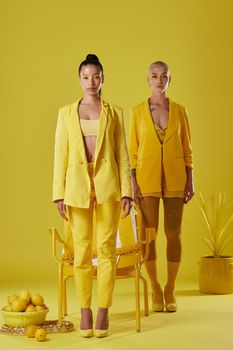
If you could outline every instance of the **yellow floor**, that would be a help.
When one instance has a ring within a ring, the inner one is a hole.
[[[233,334],[232,330],[233,320],[233,295],[200,295],[197,289],[197,284],[193,283],[177,285],[177,294],[178,312],[172,314],[166,313],[150,313],[149,317],[142,317],[141,322],[142,331],[139,333],[135,333],[134,304],[133,292],[134,284],[133,280],[116,281],[115,295],[110,317],[110,334],[108,338],[102,339],[98,339],[94,338],[86,339],[80,337],[77,331],[64,334],[48,334],[48,340],[44,343],[39,343],[34,339],[30,339],[23,336],[10,336],[0,335],[0,349],[18,350],[37,349],[41,348],[52,349],[78,349],[97,350],[114,349],[121,350],[146,349],[165,350],[169,349],[190,350],[221,350],[233,349]],[[0,306],[4,306],[7,295],[14,293],[26,288],[32,291],[37,291],[43,295],[50,310],[47,319],[53,319],[57,318],[56,311],[57,303],[56,284],[44,285],[34,285],[9,285],[1,288],[0,295]],[[79,321],[78,304],[76,298],[73,281],[70,280],[68,287],[69,306],[68,304],[69,319],[77,326]],[[94,296],[93,311],[95,312],[97,307]]]

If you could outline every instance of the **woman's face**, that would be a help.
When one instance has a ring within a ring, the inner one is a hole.
[[[149,84],[152,89],[152,92],[159,93],[164,93],[168,87],[170,83],[171,77],[169,71],[162,65],[152,65],[149,70],[148,79]]]
[[[89,64],[85,66],[82,66],[80,73],[80,78],[79,76],[80,83],[85,93],[85,94],[93,96],[100,93],[99,92],[103,83],[103,74],[99,66],[93,65],[94,64]]]

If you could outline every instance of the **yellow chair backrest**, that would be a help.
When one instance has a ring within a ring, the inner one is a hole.
[[[140,262],[141,256],[140,257],[139,242],[138,231],[136,222],[135,213],[134,209],[132,209],[130,215],[123,219],[121,218],[119,224],[117,236],[117,247],[116,251],[119,255],[117,253],[117,268],[129,267],[135,265],[135,263]]]

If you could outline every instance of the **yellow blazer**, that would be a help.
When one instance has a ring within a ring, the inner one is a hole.
[[[131,169],[136,169],[136,178],[142,193],[162,192],[162,167],[164,170],[168,191],[184,191],[186,182],[186,166],[193,167],[192,160],[192,153],[190,141],[190,130],[187,115],[184,107],[174,102],[169,99],[169,116],[168,127],[165,139],[163,145],[161,145],[155,130],[150,111],[148,100],[138,105],[131,110],[131,118],[129,143],[130,165]]]
[[[64,107],[59,110],[58,120],[55,139],[55,153],[54,168],[53,191],[53,201],[60,199],[64,199],[64,203],[73,207],[88,208],[90,205],[90,194],[91,188],[84,143],[77,111],[78,105],[81,99],[76,102]],[[94,169],[94,181],[97,203],[103,203],[117,201],[126,196],[132,198],[130,170],[128,154],[126,143],[122,109],[101,101],[102,106],[96,143]]]

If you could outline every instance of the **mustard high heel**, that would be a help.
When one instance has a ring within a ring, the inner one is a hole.
[[[167,303],[165,306],[167,312],[176,312],[177,310],[177,304],[175,303]]]
[[[80,332],[80,336],[85,337],[83,338],[88,338],[93,336],[93,329],[80,329],[79,332]]]
[[[163,312],[164,310],[164,302],[158,303],[153,303],[153,293],[152,296],[152,311],[155,312]]]
[[[80,337],[81,336],[85,338],[88,338],[93,336],[93,321],[92,310],[88,308],[81,308],[81,318],[82,318],[84,314],[83,315],[84,310],[86,310],[85,313],[87,310],[91,313],[89,314],[91,318],[90,320],[90,324],[92,328],[83,329],[79,328]],[[81,325],[81,321],[80,319],[80,323]],[[89,324],[88,325],[89,327]]]
[[[165,308],[167,312],[176,312],[177,310],[177,305],[175,297],[174,296],[174,301],[170,302],[167,302],[166,297],[166,295],[164,291],[165,304]]]
[[[107,327],[106,329],[99,329],[95,328],[94,333],[95,337],[100,338],[107,337],[108,335],[109,322],[109,318],[107,314],[107,320],[106,318],[107,324],[106,323]]]
[[[164,310],[164,303],[152,303],[152,311],[155,312],[163,312]]]
[[[104,330],[100,329],[95,329],[94,333],[95,335],[95,337],[100,338],[107,337],[108,335],[108,329]]]

